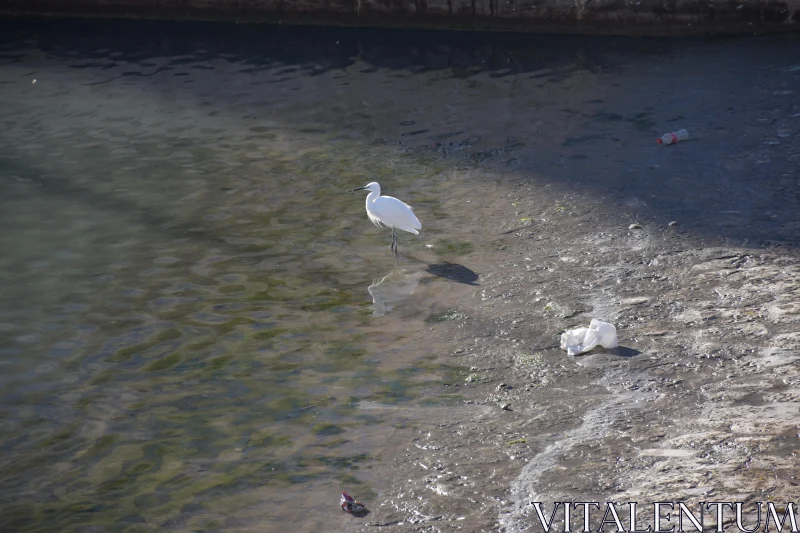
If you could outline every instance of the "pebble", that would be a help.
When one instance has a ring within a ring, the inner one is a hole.
[[[629,229],[642,229],[642,227],[641,225],[637,223],[634,223],[629,226]]]
[[[673,227],[673,226],[677,225],[677,221],[670,221],[668,224],[669,227]]]
[[[511,404],[503,404],[501,408],[502,410],[511,411]]]

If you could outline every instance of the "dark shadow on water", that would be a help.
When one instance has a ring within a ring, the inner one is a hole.
[[[221,59],[241,66],[232,84],[248,84],[250,74],[270,69],[271,79],[259,83],[259,92],[295,90],[330,72],[342,86],[357,87],[377,75],[391,92],[388,77],[412,80],[417,87],[416,98],[398,96],[384,113],[396,115],[398,127],[372,142],[398,144],[418,142],[408,153],[435,145],[443,158],[459,163],[503,165],[521,184],[531,183],[530,196],[544,185],[554,185],[553,195],[592,198],[629,222],[611,221],[622,229],[635,221],[643,226],[642,239],[669,233],[692,235],[706,243],[753,247],[781,245],[794,248],[800,244],[800,183],[795,170],[798,160],[797,137],[800,37],[796,35],[729,38],[638,38],[288,27],[186,22],[0,19],[0,66],[26,63],[30,48],[73,69],[104,70],[115,62],[136,67],[91,83],[135,83],[162,90],[153,80],[207,70],[211,61]],[[526,114],[523,122],[505,129],[500,122],[486,125],[464,113],[458,121],[443,126],[437,117],[406,120],[423,103],[443,108],[471,94],[512,116]],[[357,129],[330,111],[316,126],[345,136]],[[658,135],[681,128],[688,128],[692,141],[670,146],[655,145]],[[185,83],[181,89],[190,96],[209,98],[204,83]],[[578,200],[562,207],[565,216],[580,216],[586,204]],[[364,107],[348,121],[373,120]],[[440,276],[472,285],[467,275]],[[508,141],[485,141],[500,130]],[[253,116],[271,113],[251,103]],[[431,87],[439,87],[448,84],[434,96]],[[210,96],[223,101],[229,93]]]
[[[478,274],[463,265],[445,262],[429,265],[426,270],[430,274],[456,282],[470,285],[477,286]]]
[[[92,59],[107,59],[112,52],[122,61],[146,64],[155,57],[171,56],[170,66],[188,65],[221,57],[248,65],[255,70],[283,66],[279,73],[288,78],[316,76],[334,69],[344,69],[358,62],[361,66],[360,73],[369,74],[381,69],[404,69],[413,73],[450,69],[453,78],[466,78],[479,71],[490,72],[493,78],[500,78],[535,71],[535,77],[551,75],[541,71],[546,68],[559,68],[559,75],[565,74],[563,68],[579,59],[582,67],[606,67],[608,54],[625,53],[635,43],[638,54],[661,54],[668,50],[669,43],[658,39],[604,38],[604,47],[596,47],[592,37],[458,31],[448,32],[359,28],[284,26],[199,22],[102,20],[17,18],[0,20],[0,45],[35,39],[38,47],[47,54],[74,59],[73,68],[98,68]]]

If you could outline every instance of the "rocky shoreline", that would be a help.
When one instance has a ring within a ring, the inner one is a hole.
[[[677,227],[648,225],[630,230],[622,217],[580,212],[580,205],[561,202],[564,217],[547,208],[553,198],[533,197],[529,183],[518,182],[513,197],[523,211],[546,213],[533,226],[498,238],[504,254],[486,254],[482,260],[505,258],[481,278],[481,289],[464,287],[463,318],[437,326],[436,335],[452,338],[452,359],[472,369],[463,384],[454,384],[469,398],[462,407],[422,419],[403,452],[387,469],[392,479],[369,518],[343,522],[343,531],[367,531],[382,524],[392,531],[537,531],[539,526],[531,501],[543,502],[548,510],[556,502],[668,502],[787,502],[796,500],[800,490],[796,459],[800,449],[797,416],[800,406],[800,293],[798,251],[783,247],[760,249],[692,245]],[[582,325],[597,317],[613,322],[619,330],[620,348],[571,357],[559,350],[557,335],[566,328]],[[580,528],[580,513],[573,514],[573,528]],[[558,253],[546,252],[557,238]],[[586,241],[596,244],[591,253],[585,251]]]

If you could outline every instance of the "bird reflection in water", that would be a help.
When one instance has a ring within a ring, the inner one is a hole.
[[[411,296],[415,291],[424,272],[419,271],[411,272],[400,270],[394,270],[382,278],[376,280],[367,288],[373,299],[374,308],[373,315],[378,316],[382,316],[389,312],[400,302]]]

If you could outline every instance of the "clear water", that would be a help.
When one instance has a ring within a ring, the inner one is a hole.
[[[121,25],[118,35],[83,37],[96,26],[34,24],[10,29],[3,44],[0,89],[2,133],[0,219],[0,333],[1,489],[4,530],[36,531],[193,529],[255,525],[265,527],[294,519],[299,529],[318,530],[344,487],[363,499],[373,493],[360,470],[378,454],[384,433],[403,422],[368,406],[445,406],[453,399],[432,385],[455,372],[408,344],[425,327],[430,305],[398,312],[422,284],[430,302],[447,289],[447,281],[424,271],[432,261],[458,257],[458,247],[441,237],[438,193],[447,180],[442,155],[434,151],[405,151],[376,137],[376,112],[349,88],[363,68],[344,51],[335,68],[278,51],[267,57],[255,46],[244,55],[207,50],[236,36],[230,29],[202,44],[202,31],[161,39],[149,32],[170,31],[160,25]],[[374,229],[364,213],[364,194],[349,191],[377,177],[388,190],[415,206],[426,221],[425,238],[400,237],[401,260],[395,268],[389,251],[390,233]],[[316,507],[327,510],[314,519],[307,514]]]

